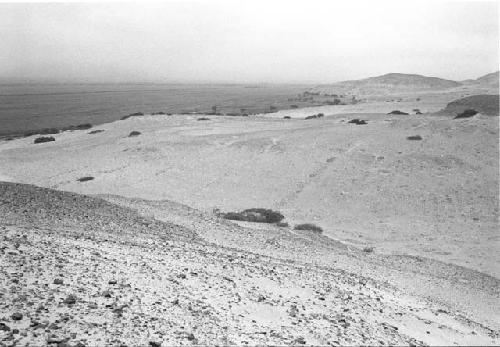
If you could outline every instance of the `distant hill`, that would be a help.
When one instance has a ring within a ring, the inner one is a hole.
[[[489,85],[498,87],[499,85],[499,71],[491,73],[490,73],[480,77],[476,79],[477,83]]]
[[[500,99],[499,95],[474,95],[468,97],[462,98],[451,102],[447,104],[446,108],[438,112],[437,114],[442,115],[446,115],[455,116],[460,113],[468,109],[473,109],[482,114],[490,116],[499,116],[499,105]]]
[[[431,77],[414,74],[390,73],[385,75],[358,80],[350,80],[327,85],[320,86],[316,88],[319,91],[335,93],[372,94],[387,94],[397,92],[406,92],[430,90],[442,90],[461,86],[462,84],[458,82],[435,77]]]
[[[445,90],[462,86],[466,86],[491,87],[498,88],[499,72],[497,71],[474,79],[463,81],[456,81],[439,78],[420,75],[416,74],[390,73],[384,75],[357,80],[351,80],[317,86],[312,90],[315,92],[334,94],[376,95],[381,95],[397,93],[407,93],[423,91],[436,91]]]

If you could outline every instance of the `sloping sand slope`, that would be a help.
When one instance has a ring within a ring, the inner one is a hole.
[[[447,306],[412,296],[381,281],[343,270],[336,262],[347,256],[354,263],[370,265],[371,261],[361,260],[368,255],[347,255],[346,247],[305,234],[297,236],[272,227],[264,233],[215,219],[199,211],[171,202],[158,202],[107,196],[108,201],[24,185],[0,182],[0,236],[1,240],[0,257],[0,340],[7,346],[19,344],[104,345],[264,344],[279,345],[289,344],[344,345],[498,344],[498,333]],[[181,224],[192,223],[192,229],[165,221],[174,219]],[[334,249],[338,254],[330,259],[321,256]],[[476,294],[491,296],[494,286]],[[227,247],[220,242],[234,242],[242,247]],[[319,252],[310,257],[305,254],[313,249]]]

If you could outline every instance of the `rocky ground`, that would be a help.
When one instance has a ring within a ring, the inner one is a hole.
[[[499,333],[487,319],[478,320],[441,300],[418,294],[391,284],[391,276],[380,274],[386,281],[374,275],[378,263],[388,261],[395,272],[408,272],[410,260],[398,262],[363,253],[317,235],[294,233],[290,229],[267,226],[260,228],[246,224],[237,225],[200,211],[168,201],[155,202],[110,196],[104,199],[13,183],[0,183],[0,345],[17,345],[98,346],[147,345],[151,346],[225,344],[249,345],[268,344],[360,345],[499,344]],[[497,279],[480,277],[483,283],[468,282],[466,287],[485,298],[499,299]],[[457,267],[454,274],[447,271],[433,273],[434,281],[442,281],[444,286],[469,273]],[[419,278],[426,276],[425,266],[421,267]],[[346,269],[348,263],[359,269]]]

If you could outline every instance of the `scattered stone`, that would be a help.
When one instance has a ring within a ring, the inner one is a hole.
[[[60,285],[64,284],[63,283],[63,279],[57,278],[55,280],[54,278],[53,284]]]
[[[0,322],[0,331],[9,331],[11,330],[10,327],[5,324],[6,323]]]
[[[77,297],[75,295],[71,294],[65,298],[64,303],[68,305],[72,305],[76,303]]]
[[[149,346],[154,347],[161,347],[161,342],[151,341],[149,341]]]
[[[111,298],[111,296],[112,296],[110,291],[107,290],[102,292],[102,296],[106,297],[107,298]]]
[[[108,284],[112,285],[117,284],[117,280],[113,279],[112,279],[108,281]]]
[[[301,337],[296,338],[292,343],[292,345],[305,345],[307,343],[304,337],[301,336]]]
[[[23,314],[16,312],[17,313],[13,313],[11,316],[11,319],[15,321],[17,321],[22,320],[23,316]]]

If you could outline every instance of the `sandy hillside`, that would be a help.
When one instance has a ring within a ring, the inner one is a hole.
[[[109,196],[104,200],[24,185],[0,183],[1,242],[0,339],[4,346],[55,344],[59,346],[144,345],[273,344],[354,345],[497,344],[499,336],[494,327],[495,316],[474,318],[474,311],[463,311],[432,296],[415,295],[404,288],[399,289],[372,276],[344,270],[342,265],[348,263],[367,270],[377,268],[378,257],[349,251],[346,247],[311,234],[291,233],[275,227],[261,232],[211,217],[204,213],[173,202],[158,202]],[[498,280],[479,278],[472,283],[462,282],[462,299],[471,291],[486,305],[488,299],[498,299]],[[438,277],[444,292],[450,284],[458,290],[460,271],[437,271],[427,278],[425,266],[413,275],[421,280],[426,278],[428,287],[440,288],[435,284]],[[402,276],[395,265],[393,270],[378,274],[388,278]],[[177,224],[161,220],[176,220]]]

